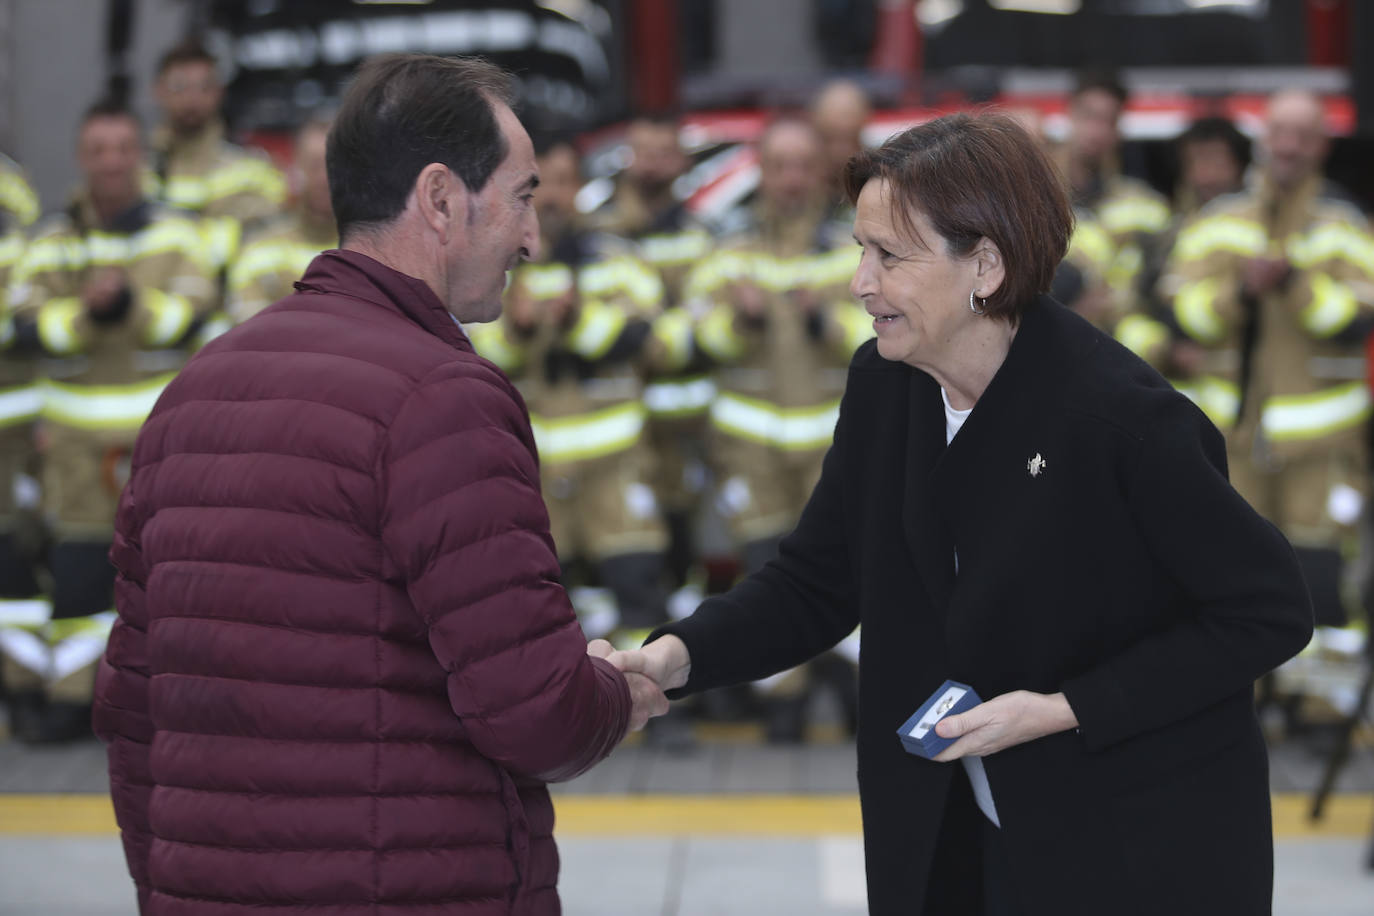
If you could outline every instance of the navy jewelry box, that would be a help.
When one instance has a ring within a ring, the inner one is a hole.
[[[978,705],[982,702],[971,686],[948,680],[896,731],[906,751],[914,755],[932,759],[957,740],[939,737],[934,726],[945,717],[962,713]]]

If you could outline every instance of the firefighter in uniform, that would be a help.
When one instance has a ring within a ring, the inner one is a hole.
[[[671,313],[681,305],[684,281],[691,268],[710,252],[714,241],[705,227],[691,215],[674,190],[674,184],[686,171],[689,162],[680,145],[678,121],[670,116],[640,115],[629,124],[626,138],[631,160],[617,179],[613,195],[588,217],[588,229],[630,242],[636,254],[658,272],[664,288],[663,308]],[[715,390],[703,366],[690,364],[677,371],[656,374],[645,387],[644,400],[649,413],[648,438],[655,455],[654,489],[670,533],[669,568],[678,584],[683,584],[695,559],[693,522],[706,484],[704,458],[701,447],[707,413]]]
[[[867,94],[859,84],[849,79],[838,79],[825,84],[813,99],[809,111],[810,119],[820,136],[824,145],[826,183],[833,206],[828,218],[852,224],[854,217],[854,210],[843,188],[843,171],[849,160],[864,149],[863,132],[872,115],[872,106]]]
[[[1367,487],[1365,428],[1371,410],[1362,347],[1374,301],[1374,238],[1363,214],[1324,185],[1321,170],[1328,144],[1320,101],[1305,93],[1283,92],[1270,99],[1264,139],[1266,162],[1254,187],[1214,200],[1180,231],[1161,285],[1171,299],[1178,327],[1207,349],[1204,382],[1209,392],[1204,406],[1227,434],[1231,479],[1237,490],[1291,540],[1303,564],[1319,624],[1340,625],[1347,619],[1342,592],[1342,557],[1352,546]]]
[[[338,247],[338,235],[328,187],[326,163],[326,141],[330,124],[326,121],[310,121],[298,131],[295,144],[294,170],[299,179],[297,203],[293,210],[267,223],[259,230],[250,234],[229,272],[228,313],[232,322],[239,323],[293,292],[293,285],[303,274],[307,266],[321,251]]]
[[[1057,158],[1068,184],[1076,211],[1089,213],[1111,240],[1113,250],[1105,278],[1112,292],[1110,308],[1098,309],[1090,316],[1100,328],[1110,333],[1124,316],[1141,310],[1139,290],[1145,258],[1153,237],[1166,230],[1171,217],[1168,201],[1144,182],[1121,173],[1119,120],[1127,98],[1126,89],[1110,74],[1083,75],[1069,101],[1069,132]]]
[[[628,252],[602,252],[598,236],[579,227],[574,201],[580,182],[580,160],[573,146],[559,138],[539,142],[540,185],[535,196],[542,236],[540,261],[522,265],[513,272],[500,321],[470,328],[476,350],[507,372],[526,400],[540,456],[542,484],[555,543],[570,585],[575,585],[579,560],[605,591],[574,587],[569,592],[589,637],[608,636],[621,645],[638,646],[651,629],[665,621],[664,555],[669,540],[651,484],[653,455],[645,435],[647,413],[642,397],[645,368],[684,365],[691,355],[690,324],[682,313],[661,314],[663,288],[656,271]]]
[[[137,118],[117,103],[99,103],[84,116],[78,139],[78,159],[85,181],[66,210],[41,226],[13,272],[10,300],[16,344],[41,354],[42,508],[52,538],[47,562],[52,575],[52,621],[48,624],[43,689],[33,731],[19,737],[48,741],[87,734],[94,671],[112,622],[113,570],[107,559],[117,501],[137,431],[165,385],[184,362],[190,342],[214,300],[214,283],[202,250],[202,238],[194,222],[144,198],[140,188],[143,148]]]
[[[159,63],[153,94],[165,120],[151,136],[152,170],[145,180],[150,198],[198,216],[207,254],[223,285],[247,233],[279,214],[286,200],[287,181],[265,156],[230,143],[219,113],[224,94],[215,58],[199,43],[189,40],[168,50]],[[228,319],[219,315],[206,327],[215,334],[228,328]]]
[[[0,697],[6,692],[21,694],[20,703],[11,709],[11,732],[28,732],[31,725],[21,719],[34,707],[31,700],[26,708],[22,695],[35,696],[39,691],[47,651],[41,633],[50,615],[48,603],[38,597],[41,589],[34,570],[35,528],[31,514],[18,496],[37,469],[32,427],[40,404],[34,380],[33,358],[15,348],[7,291],[13,270],[23,254],[28,229],[37,219],[40,202],[19,165],[0,154],[0,306],[0,433]]]
[[[1189,126],[1173,143],[1179,177],[1174,196],[1174,215],[1167,230],[1155,238],[1153,248],[1146,252],[1146,266],[1141,288],[1145,308],[1124,317],[1115,329],[1118,340],[1161,371],[1181,391],[1205,409],[1209,406],[1198,369],[1206,357],[1200,347],[1178,328],[1172,317],[1172,302],[1159,296],[1159,280],[1182,227],[1192,220],[1206,204],[1219,197],[1241,191],[1250,161],[1250,142],[1231,121],[1221,117],[1203,117]],[[1226,417],[1213,417],[1214,423],[1226,424]]]
[[[849,225],[827,221],[828,203],[821,140],[807,120],[781,119],[768,126],[759,140],[760,180],[758,202],[734,215],[732,229],[689,278],[686,296],[702,304],[695,334],[698,348],[716,364],[717,397],[711,408],[712,457],[719,479],[716,503],[739,547],[745,573],[756,570],[775,554],[780,539],[794,526],[819,476],[821,462],[832,438],[847,367],[855,349],[873,333],[868,315],[854,305],[847,291],[858,260]],[[779,741],[801,740],[808,684],[800,668],[761,685],[769,703],[769,738]]]

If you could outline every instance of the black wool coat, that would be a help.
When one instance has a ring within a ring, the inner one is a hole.
[[[871,913],[944,916],[949,888],[977,884],[977,870],[960,876],[957,831],[941,827],[960,767],[911,756],[894,732],[947,677],[970,684],[985,700],[1016,689],[1066,694],[1081,726],[984,758],[1015,885],[1028,914],[1251,915],[1272,909],[1272,833],[1266,752],[1252,706],[1253,681],[1304,647],[1312,630],[1310,603],[1292,549],[1229,487],[1222,437],[1197,409],[1133,354],[1051,299],[1030,303],[1009,354],[959,433],[947,447],[940,387],[925,372],[880,358],[872,341],[857,352],[821,481],[775,562],[664,630],[684,639],[693,661],[686,692],[760,678],[814,657],[862,623],[858,765]]]

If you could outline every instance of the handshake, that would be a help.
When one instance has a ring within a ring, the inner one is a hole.
[[[625,676],[632,702],[630,725],[631,730],[641,730],[651,718],[667,714],[668,702],[664,692],[682,686],[687,682],[691,664],[688,649],[677,636],[667,635],[641,648],[628,650],[615,650],[611,643],[603,639],[593,640],[587,647],[588,655],[606,660]]]

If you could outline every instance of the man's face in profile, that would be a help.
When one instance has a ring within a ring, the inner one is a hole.
[[[492,174],[480,192],[469,195],[465,239],[459,244],[450,264],[450,287],[447,305],[456,318],[464,322],[487,322],[499,316],[508,272],[522,260],[537,257],[539,252],[539,228],[534,201],[535,188],[539,183],[537,163],[530,138],[510,108],[495,102],[493,109],[507,146],[507,156]]]

